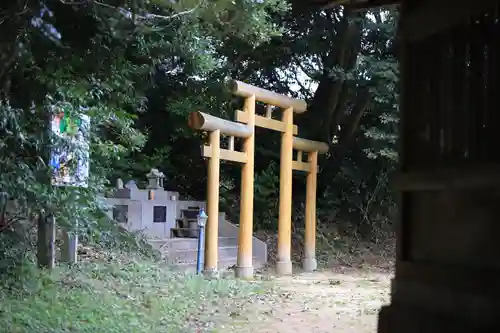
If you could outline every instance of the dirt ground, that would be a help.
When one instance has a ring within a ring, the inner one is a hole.
[[[325,271],[312,273],[303,273],[288,277],[275,278],[271,281],[275,286],[273,293],[264,295],[254,300],[250,306],[245,306],[245,310],[239,311],[235,309],[231,314],[232,320],[223,328],[235,333],[251,332],[256,333],[318,333],[331,332],[342,333],[346,332],[367,333],[376,332],[377,314],[381,306],[389,301],[390,274],[386,272],[362,271],[351,270],[342,272]]]

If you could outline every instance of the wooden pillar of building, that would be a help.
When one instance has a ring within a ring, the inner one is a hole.
[[[391,289],[391,304],[383,307],[379,315],[379,333],[471,333],[497,332],[500,294],[497,282],[500,277],[500,249],[498,245],[500,189],[500,155],[498,151],[500,124],[500,97],[497,90],[500,83],[500,14],[500,1],[484,1],[480,2],[408,1],[403,4],[400,16],[401,106],[399,173],[395,179],[395,187],[399,192],[400,217],[397,224],[396,269]]]
[[[292,183],[293,143],[293,108],[288,108],[283,111],[282,120],[285,129],[281,137],[280,177],[279,209],[278,232],[278,243],[276,269],[277,274],[282,275],[287,275],[292,273],[291,251],[291,232],[292,210]]]
[[[253,213],[254,191],[254,152],[255,138],[252,134],[250,137],[244,139],[243,152],[246,156],[246,163],[242,166],[241,183],[240,218],[238,245],[237,265],[235,273],[237,277],[246,278],[253,277],[253,250],[252,246],[253,230]],[[255,95],[245,98],[244,108],[243,112],[245,113],[248,120],[247,125],[250,131],[254,132],[255,122]]]

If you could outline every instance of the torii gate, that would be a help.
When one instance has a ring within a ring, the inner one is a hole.
[[[325,143],[294,137],[298,132],[297,126],[293,124],[293,114],[305,112],[307,105],[305,101],[278,94],[235,80],[230,80],[229,90],[235,95],[245,98],[243,111],[236,110],[236,122],[229,121],[200,112],[194,112],[189,115],[189,126],[194,129],[209,132],[209,146],[203,146],[202,156],[209,158],[208,173],[207,206],[208,221],[206,227],[205,272],[211,274],[217,271],[218,251],[219,184],[221,159],[241,163],[242,167],[242,177],[240,205],[240,217],[236,276],[247,278],[253,276],[252,249],[253,226],[255,126],[269,129],[281,132],[280,188],[279,201],[278,245],[276,269],[278,274],[287,275],[292,273],[291,252],[292,186],[292,170],[304,171],[308,173],[306,195],[305,234],[305,248],[303,262],[304,271],[314,271],[317,266],[315,255],[316,225],[316,198],[318,154],[327,152],[329,146]],[[267,103],[266,116],[255,115],[255,101]],[[272,119],[272,106],[283,108],[281,121]],[[244,138],[243,151],[234,151],[234,137]],[[229,136],[228,150],[220,147],[220,134]],[[297,160],[293,161],[293,149],[297,149]],[[303,152],[309,156],[307,162],[303,161]]]

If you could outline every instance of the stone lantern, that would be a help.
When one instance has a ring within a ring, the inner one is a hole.
[[[148,174],[146,176],[148,180],[148,184],[147,189],[163,189],[163,181],[165,177],[165,175],[157,169],[156,168],[152,168]]]

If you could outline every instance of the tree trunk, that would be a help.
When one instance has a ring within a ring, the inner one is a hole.
[[[356,69],[359,52],[361,48],[363,22],[366,12],[352,12],[346,11],[340,22],[335,42],[335,47],[325,58],[323,62],[324,70],[308,112],[301,120],[302,128],[306,133],[300,136],[326,142],[330,145],[331,157],[328,164],[329,173],[336,174],[340,168],[342,159],[353,141],[363,115],[368,105],[370,98],[369,90],[356,81],[356,73],[353,73]],[[321,186],[318,186],[318,194],[321,190]]]

